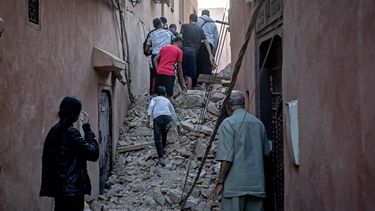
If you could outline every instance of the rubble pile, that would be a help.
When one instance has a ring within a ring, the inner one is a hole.
[[[232,70],[231,63],[229,63],[224,69],[220,70],[220,73],[219,71],[218,76],[222,77],[231,78],[232,76]]]
[[[180,203],[189,164],[190,172],[187,179],[185,194],[190,188],[196,175],[200,161],[204,154],[222,102],[225,96],[225,89],[215,84],[209,99],[205,105],[206,94],[204,87],[199,90],[193,90],[178,95],[172,102],[181,121],[182,131],[178,133],[176,127],[172,127],[169,131],[168,136],[167,155],[159,162],[153,140],[153,130],[147,126],[146,120],[149,97],[145,96],[137,97],[136,101],[129,111],[121,131],[114,169],[107,183],[107,188],[103,194],[90,202],[93,211],[106,210],[140,210],[145,211],[150,210],[154,211],[161,210],[181,210]],[[213,189],[218,175],[219,166],[214,159],[216,147],[216,143],[214,143],[204,167],[197,185],[185,206],[185,210],[209,211],[214,202],[208,198]],[[139,150],[120,151],[132,146],[143,146]],[[207,110],[203,117],[202,112],[204,105]]]

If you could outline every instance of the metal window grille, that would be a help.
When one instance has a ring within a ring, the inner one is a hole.
[[[39,25],[40,21],[40,19],[39,0],[28,0],[28,21],[31,23],[36,24],[34,25]]]

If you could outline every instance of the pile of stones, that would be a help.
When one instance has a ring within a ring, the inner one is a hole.
[[[197,173],[200,161],[203,157],[221,105],[225,95],[225,89],[216,84],[211,92],[208,100],[204,86],[197,90],[180,93],[172,102],[181,121],[182,130],[178,133],[176,127],[169,129],[168,137],[167,154],[159,161],[155,147],[153,143],[153,130],[146,125],[147,110],[150,98],[149,96],[138,96],[129,111],[121,129],[114,168],[103,194],[89,201],[91,209],[95,211],[106,210],[110,211],[137,210],[143,211],[170,210],[181,210],[180,202],[182,198],[190,188]],[[215,159],[216,141],[210,151],[199,180],[194,190],[182,210],[209,211],[216,202],[211,200],[210,193],[214,188],[218,175],[219,165]],[[123,152],[118,149],[137,145],[145,146],[144,148]]]

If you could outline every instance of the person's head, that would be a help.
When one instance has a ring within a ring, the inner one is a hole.
[[[194,13],[190,15],[189,19],[190,23],[196,23],[198,19],[198,18],[197,14]]]
[[[203,15],[210,16],[210,14],[209,10],[203,10],[202,13],[202,17]]]
[[[160,16],[160,20],[162,21],[162,24],[167,24],[167,18],[166,18],[162,16],[161,18]]]
[[[172,44],[180,48],[184,47],[183,46],[183,38],[179,36],[177,36],[172,40]]]
[[[162,26],[162,21],[158,18],[156,18],[153,20],[153,24],[154,28],[161,28]]]
[[[157,95],[160,96],[166,96],[166,88],[163,86],[158,86],[156,92]]]
[[[237,109],[244,108],[245,106],[245,98],[244,94],[241,91],[235,90],[233,91],[232,91],[228,100],[228,104],[230,111],[231,112],[232,112]]]
[[[73,123],[77,121],[79,117],[79,115],[81,111],[82,105],[80,101],[77,98],[73,97],[65,97],[60,104],[59,110],[58,114],[61,121],[66,121],[69,123]]]
[[[169,29],[172,30],[177,30],[177,28],[176,24],[173,23],[169,25]]]

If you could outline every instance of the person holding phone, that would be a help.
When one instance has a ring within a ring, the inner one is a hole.
[[[42,174],[40,196],[55,197],[55,211],[84,211],[84,194],[91,194],[91,186],[89,177],[87,171],[87,161],[97,161],[99,157],[99,147],[95,135],[91,130],[87,113],[83,112],[81,119],[84,123],[82,126],[85,134],[83,138],[78,129],[73,127],[73,123],[79,119],[82,106],[81,102],[77,99],[73,97],[65,97],[61,102],[58,115],[60,119],[49,131],[44,144],[42,160]]]

